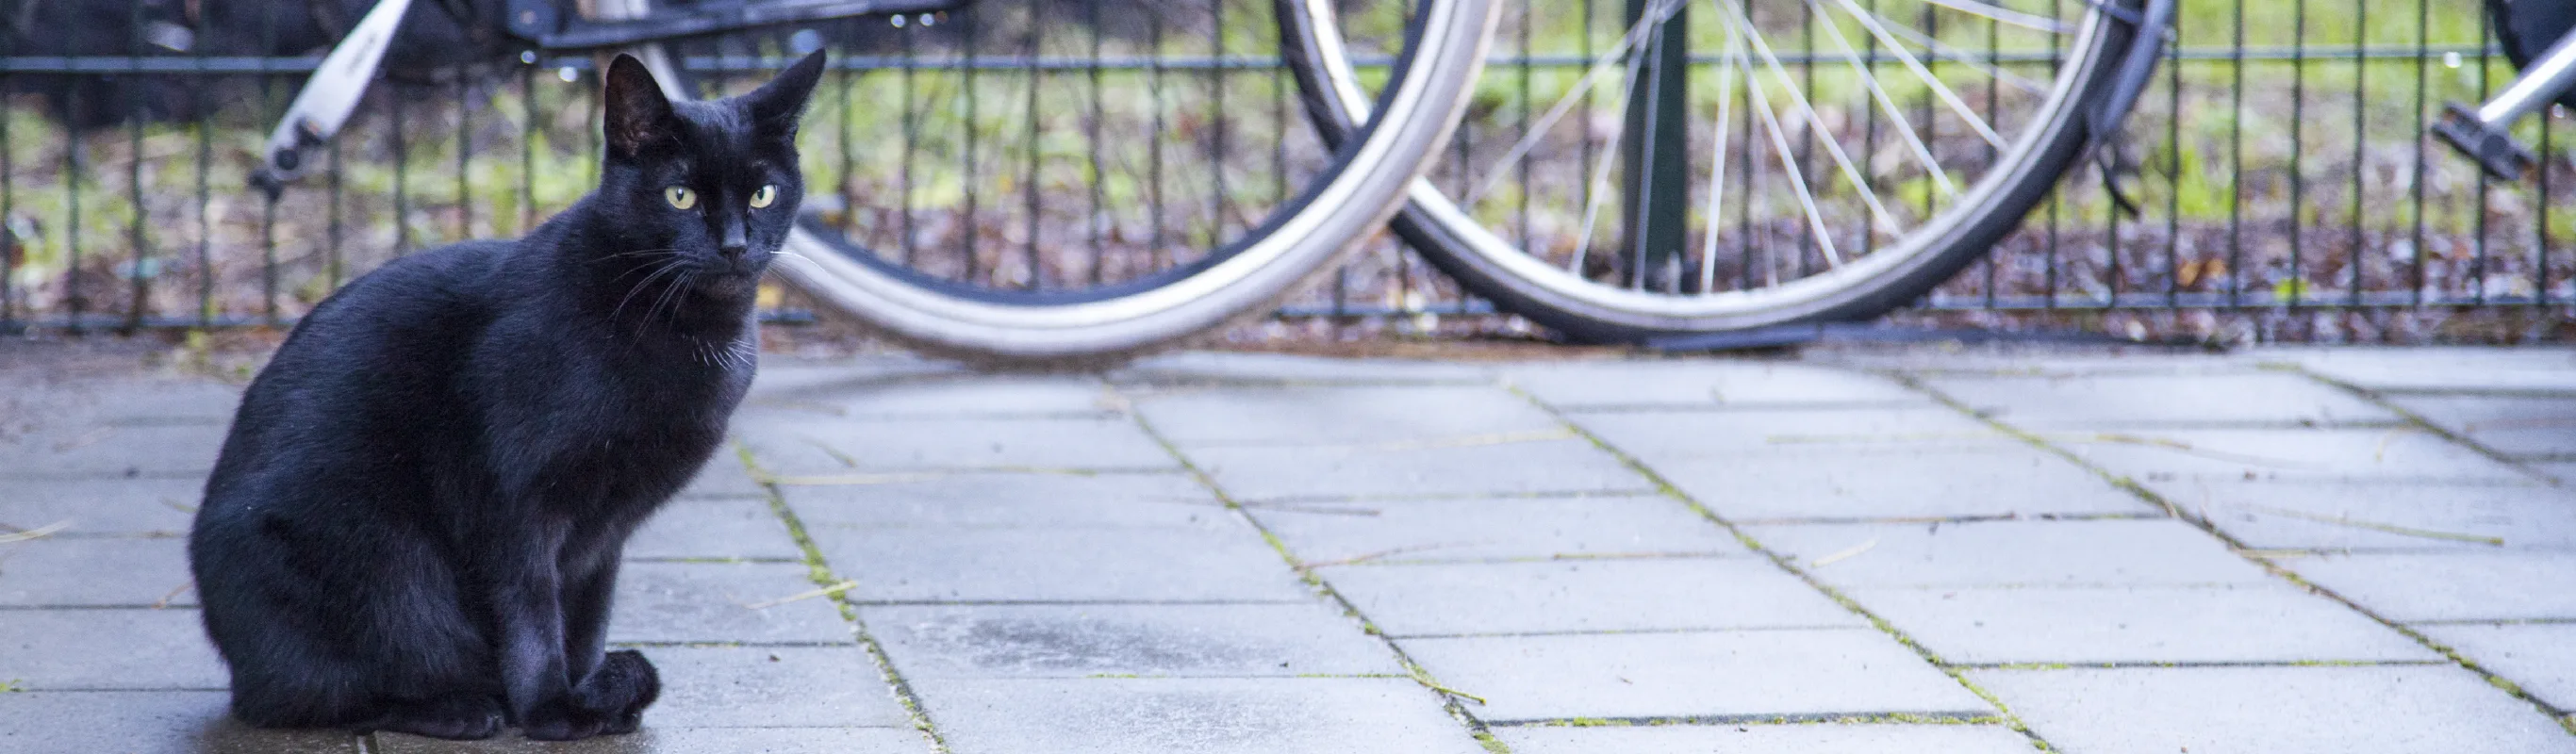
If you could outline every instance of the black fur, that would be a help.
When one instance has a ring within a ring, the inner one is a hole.
[[[787,235],[802,193],[793,130],[823,64],[816,53],[755,93],[717,103],[667,102],[640,63],[621,55],[606,77],[610,145],[599,189],[522,240],[469,242],[409,256],[360,279],[321,304],[298,327],[246,393],[194,524],[190,550],[208,632],[232,671],[233,714],[252,725],[396,730],[446,738],[483,738],[514,722],[532,739],[570,739],[633,730],[659,691],[658,675],[638,652],[605,653],[604,634],[620,552],[629,533],[708,462],[754,373],[754,285]],[[697,192],[691,209],[674,208],[664,190],[677,184]],[[770,206],[748,207],[761,185],[776,186]]]

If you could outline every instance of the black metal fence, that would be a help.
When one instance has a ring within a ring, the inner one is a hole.
[[[2019,233],[1901,317],[1998,323],[2067,320],[2128,335],[2217,338],[2419,340],[2481,317],[2554,321],[2576,304],[2569,159],[2553,113],[2525,130],[2546,156],[2536,177],[2500,185],[2425,138],[2428,119],[2445,100],[2477,100],[2511,73],[2490,43],[2477,0],[2188,0],[2169,59],[2129,123],[2124,149],[2138,169],[2122,181],[2143,212],[2118,214],[2094,174],[2079,170]],[[0,333],[284,324],[346,280],[400,254],[459,238],[516,235],[588,190],[598,154],[592,59],[492,51],[464,42],[397,50],[388,75],[312,176],[273,202],[244,186],[264,132],[360,1],[314,0],[342,18],[259,10],[228,15],[180,0],[0,0],[0,89],[9,92],[0,145]],[[796,51],[825,44],[840,52],[805,130],[810,203],[856,241],[940,275],[1070,286],[1177,265],[1244,232],[1324,164],[1275,55],[1267,3],[1242,1],[1027,0],[981,2],[955,13],[848,21],[677,45],[708,95],[755,84]],[[1439,332],[1527,327],[1462,293],[1391,239],[1377,238],[1358,259],[1247,338],[1385,329]],[[1456,153],[1509,144],[1586,60],[1580,50],[1617,34],[1619,3],[1608,0],[1514,3]],[[1383,64],[1402,3],[1353,4],[1354,51],[1364,65]],[[47,34],[43,21],[66,8],[124,17],[113,33]],[[1464,186],[1470,160],[1451,160],[1433,180]],[[1522,193],[1550,177],[1521,172]]]

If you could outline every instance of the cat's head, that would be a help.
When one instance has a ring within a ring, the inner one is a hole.
[[[800,119],[824,65],[824,54],[816,50],[753,92],[713,102],[672,101],[641,62],[621,53],[607,70],[604,93],[606,154],[595,203],[616,226],[617,235],[640,242],[642,249],[600,249],[602,254],[643,266],[675,265],[669,277],[704,294],[724,298],[748,297],[791,229],[804,190],[795,142]]]

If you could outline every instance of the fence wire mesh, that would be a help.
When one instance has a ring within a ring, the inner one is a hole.
[[[0,332],[284,325],[348,280],[396,257],[451,240],[517,235],[587,192],[598,170],[596,59],[521,51],[475,25],[492,0],[416,3],[409,38],[314,174],[273,201],[245,187],[266,131],[330,44],[371,2],[201,3],[191,0],[0,0],[0,92]],[[2118,180],[2141,213],[2119,214],[2095,171],[2082,168],[1986,258],[1897,316],[1906,320],[1998,324],[2069,322],[2126,335],[2201,338],[2416,340],[2457,335],[2467,322],[2555,323],[2576,301],[2568,152],[2557,109],[2518,131],[2543,154],[2542,169],[2519,183],[2494,182],[2425,136],[2445,101],[2476,101],[2511,77],[2476,0],[2186,0],[2171,50],[2116,146],[2135,169]],[[743,90],[813,46],[837,53],[803,133],[810,209],[855,242],[939,277],[1037,289],[1105,284],[1184,264],[1248,232],[1328,165],[1280,62],[1269,4],[1252,0],[982,0],[945,13],[863,18],[672,43],[703,95]],[[1510,2],[1476,103],[1432,181],[1459,193],[1482,181],[1480,158],[1508,149],[1622,30],[1616,0]],[[1355,333],[1526,331],[1381,234],[1349,264],[1240,337],[1349,337]],[[1533,247],[1573,246],[1586,230],[1578,198],[1621,126],[1594,107],[1560,160],[1529,162],[1501,181],[1518,203],[1480,215],[1500,233]],[[1402,2],[1345,2],[1355,58],[1365,73],[1384,70],[1405,17]],[[1813,47],[1785,57],[1793,68],[1846,63]],[[1713,47],[1689,58],[1693,69],[1722,65]]]

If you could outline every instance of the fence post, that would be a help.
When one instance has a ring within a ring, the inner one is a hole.
[[[1648,47],[1636,78],[1628,83],[1628,101],[1621,139],[1623,251],[1629,264],[1625,283],[1643,289],[1659,270],[1674,266],[1684,245],[1688,207],[1687,98],[1687,7],[1674,11],[1647,40]],[[1626,28],[1631,28],[1663,0],[1626,0]]]

